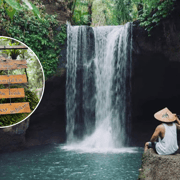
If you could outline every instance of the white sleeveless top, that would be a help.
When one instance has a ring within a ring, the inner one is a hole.
[[[172,154],[177,151],[178,147],[177,140],[177,134],[176,125],[174,122],[172,126],[168,126],[167,124],[163,123],[163,124],[165,128],[165,135],[163,139],[161,140],[160,136],[159,138],[159,142],[157,142],[155,148],[156,146],[156,150],[159,155],[167,155]]]

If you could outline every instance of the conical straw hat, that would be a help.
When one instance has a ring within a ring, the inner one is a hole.
[[[155,113],[154,116],[157,120],[164,122],[172,122],[176,120],[177,119],[176,114],[173,114],[167,107]]]

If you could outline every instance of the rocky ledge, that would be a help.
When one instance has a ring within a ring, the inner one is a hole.
[[[0,153],[3,152],[14,151],[23,149],[25,145],[25,135],[26,131],[29,126],[29,122],[30,118],[27,118],[27,119],[16,125],[4,128],[0,128]]]
[[[153,149],[148,149],[147,152],[144,153],[142,159],[142,166],[140,170],[139,179],[137,180],[175,180],[180,179],[180,156],[179,151],[177,154],[173,155],[159,155],[155,153]]]

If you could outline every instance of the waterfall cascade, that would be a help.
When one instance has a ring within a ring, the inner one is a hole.
[[[128,139],[130,128],[130,117],[131,115],[130,110],[131,100],[130,95],[131,87],[130,83],[131,75],[131,68],[132,28],[132,23],[128,23],[123,26],[106,26],[91,28],[93,27],[81,26],[72,26],[68,25],[67,67],[66,96],[67,126],[66,130],[67,132],[67,143],[69,144],[73,143],[88,148],[118,148],[126,146],[128,143]]]

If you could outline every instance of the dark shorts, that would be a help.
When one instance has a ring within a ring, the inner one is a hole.
[[[156,153],[157,153],[156,150],[155,146],[157,142],[153,143],[151,142],[147,142],[149,143],[148,148],[153,148]]]

